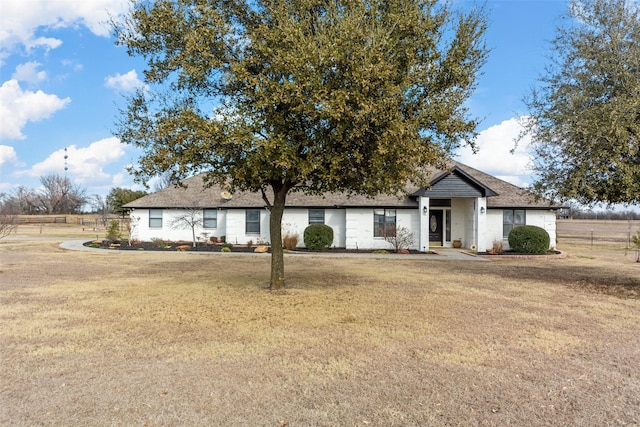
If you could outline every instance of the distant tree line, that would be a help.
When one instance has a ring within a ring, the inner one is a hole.
[[[585,219],[608,220],[640,220],[640,212],[629,209],[630,210],[613,211],[615,210],[600,210],[586,209],[577,205],[571,205],[567,208],[563,209],[558,212],[558,218],[563,219]]]
[[[88,207],[91,212],[105,216],[111,214],[120,214],[124,212],[122,206],[147,194],[146,192],[122,188],[112,188],[106,197],[99,195],[88,196],[84,187],[73,184],[68,178],[55,174],[40,177],[40,186],[34,189],[23,186],[19,186],[10,193],[0,193],[0,215],[38,215],[77,214],[86,212]]]
[[[54,174],[42,176],[40,179],[40,186],[36,189],[31,189],[24,186],[19,186],[10,194],[0,193],[0,213],[7,215],[54,214],[65,214],[80,213],[83,207],[87,202],[86,190],[80,186],[72,184],[68,178]]]

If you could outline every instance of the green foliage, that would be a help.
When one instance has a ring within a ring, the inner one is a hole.
[[[143,153],[140,163],[131,170],[142,181],[169,171],[178,179],[206,170],[208,179],[232,190],[260,191],[271,214],[272,264],[272,287],[281,287],[284,280],[281,220],[288,193],[293,190],[316,194],[335,190],[368,195],[401,191],[408,180],[426,181],[428,165],[442,164],[463,141],[471,143],[475,136],[476,120],[468,116],[466,103],[476,85],[477,74],[488,54],[483,39],[487,19],[481,9],[459,14],[452,11],[449,4],[425,0],[341,0],[333,2],[310,0],[207,2],[192,0],[137,2],[123,24],[113,23],[119,44],[125,45],[130,54],[145,57],[148,66],[144,73],[148,90],[141,90],[131,97],[119,123],[117,134],[123,142],[138,147]],[[220,107],[210,110],[213,99]]]
[[[230,251],[233,247],[233,244],[229,243],[224,243],[221,245],[223,249],[226,248],[228,248]]]
[[[111,220],[108,225],[106,231],[106,238],[111,241],[113,241],[117,240],[121,237],[120,226],[119,222],[116,220]]]
[[[333,241],[333,230],[330,226],[323,224],[311,224],[304,229],[303,237],[305,246],[310,250],[319,251],[325,250],[329,248]]]
[[[640,4],[631,0],[573,0],[569,8],[569,19],[563,20],[564,27],[558,28],[556,37],[552,43],[552,62],[529,98],[525,100],[529,111],[524,122],[526,133],[531,134],[535,155],[535,167],[539,176],[533,188],[540,194],[553,199],[573,199],[583,204],[606,203],[640,203],[640,48]]]
[[[123,211],[123,206],[148,194],[144,191],[137,191],[125,188],[112,188],[108,194],[106,199],[107,203],[113,210],[113,212],[120,213]]]
[[[513,228],[509,234],[508,239],[510,249],[515,252],[530,254],[544,254],[548,252],[550,247],[550,236],[544,229],[536,226],[524,225]]]
[[[221,248],[221,252],[231,252],[231,248],[227,246],[224,246]]]
[[[373,253],[375,254],[379,254],[386,255],[390,253],[386,250],[382,249],[377,249],[379,250],[374,250]]]

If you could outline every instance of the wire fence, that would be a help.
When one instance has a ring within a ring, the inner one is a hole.
[[[612,247],[630,249],[634,247],[633,236],[640,232],[640,221],[636,220],[557,220],[557,235],[558,245],[567,244],[589,245],[593,247],[598,246]]]

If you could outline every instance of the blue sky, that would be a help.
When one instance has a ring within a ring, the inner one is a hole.
[[[1,0],[0,10],[0,192],[11,193],[19,184],[36,189],[40,176],[53,173],[64,175],[64,154],[67,147],[67,175],[73,182],[86,188],[88,195],[105,194],[113,187],[141,188],[126,171],[126,166],[135,163],[139,154],[134,148],[122,144],[112,134],[119,106],[124,106],[123,96],[139,85],[144,64],[140,59],[128,57],[123,47],[116,46],[105,22],[108,18],[107,11],[113,16],[121,14],[127,8],[125,0]],[[544,69],[546,54],[560,16],[566,11],[567,2],[563,0],[488,0],[489,28],[485,38],[491,50],[476,92],[469,102],[471,114],[482,119],[478,141],[479,152],[476,156],[464,149],[459,152],[458,160],[519,185],[525,185],[531,181],[527,145],[522,143],[512,155],[513,139],[518,131],[517,118],[525,112],[521,100]],[[479,3],[471,0],[455,0],[454,5],[466,8]]]

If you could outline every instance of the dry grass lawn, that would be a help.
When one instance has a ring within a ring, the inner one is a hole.
[[[573,426],[638,425],[640,421],[640,265],[632,254],[616,247],[593,247],[560,236],[561,248],[568,251],[567,258],[547,260],[501,260],[489,262],[413,261],[389,257],[385,259],[338,259],[308,256],[289,257],[286,261],[287,289],[281,292],[267,291],[269,256],[222,254],[152,253],[94,253],[63,251],[56,240],[0,240],[0,362],[0,425],[229,426],[334,426],[569,425]]]

